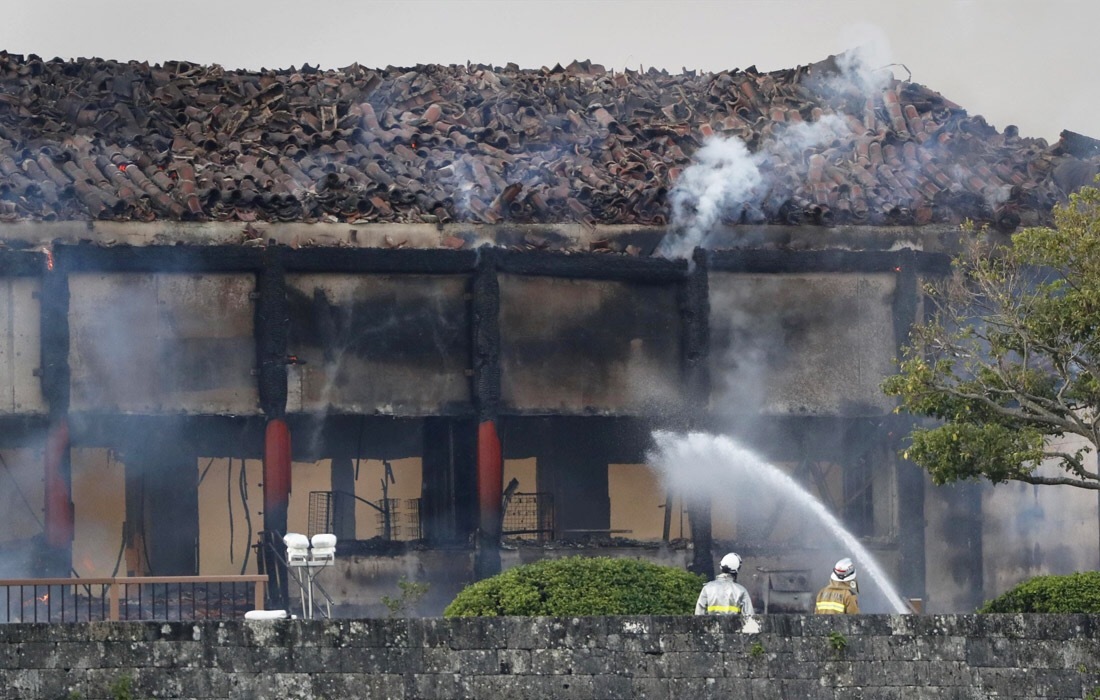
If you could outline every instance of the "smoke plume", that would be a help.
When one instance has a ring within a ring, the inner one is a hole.
[[[806,152],[835,141],[848,127],[841,117],[830,114],[815,122],[801,122],[773,131],[753,153],[739,137],[710,137],[695,155],[692,164],[682,173],[670,195],[673,234],[663,240],[658,253],[667,258],[689,258],[694,247],[705,246],[707,237],[718,223],[764,223],[764,209],[775,209],[792,194],[777,188],[777,181],[770,176],[776,167],[801,167],[809,171]]]

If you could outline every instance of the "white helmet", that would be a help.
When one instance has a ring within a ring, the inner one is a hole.
[[[854,564],[850,558],[844,558],[836,562],[831,577],[832,580],[840,582],[854,580],[856,577],[856,570]]]
[[[736,553],[727,553],[721,560],[720,567],[723,573],[730,573],[737,574],[742,563],[741,557],[739,557]]]

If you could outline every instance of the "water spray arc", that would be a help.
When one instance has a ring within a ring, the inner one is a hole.
[[[895,613],[907,614],[912,611],[894,588],[889,579],[870,553],[854,535],[847,530],[825,506],[787,474],[725,436],[696,432],[683,434],[657,430],[653,435],[656,447],[649,457],[649,462],[657,468],[665,485],[681,493],[685,498],[708,499],[719,489],[734,490],[742,486],[761,487],[769,491],[782,494],[801,511],[817,520],[832,536],[836,538],[885,597]]]

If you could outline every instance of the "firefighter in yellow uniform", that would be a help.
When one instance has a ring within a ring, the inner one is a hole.
[[[720,563],[721,572],[715,579],[704,586],[698,598],[695,610],[695,615],[740,615],[746,618],[754,614],[751,598],[746,588],[737,583],[737,575],[742,562],[741,558],[736,553],[729,553],[723,557]]]
[[[858,602],[858,586],[856,580],[856,571],[851,558],[844,558],[837,562],[830,577],[830,583],[819,591],[816,597],[815,612],[819,614],[856,614],[860,612]]]

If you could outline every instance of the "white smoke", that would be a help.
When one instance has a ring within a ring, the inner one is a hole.
[[[724,212],[749,200],[763,181],[757,161],[740,139],[713,137],[695,154],[694,162],[683,172],[670,195],[673,227],[686,229],[677,240],[664,239],[660,252],[667,257],[688,257],[718,221]]]
[[[745,207],[760,207],[773,185],[770,164],[779,162],[807,168],[804,152],[830,144],[850,128],[838,115],[828,114],[815,122],[799,122],[773,132],[753,154],[739,138],[710,137],[695,154],[691,165],[682,173],[670,195],[672,210],[672,230],[678,232],[662,240],[658,254],[670,258],[688,258],[695,247],[705,246],[706,238],[717,223],[728,218],[736,223]]]
[[[889,85],[894,76],[891,67],[895,63],[887,34],[878,26],[866,22],[853,25],[844,32],[841,38],[843,45],[857,47],[840,55],[837,62],[841,70],[839,79],[853,86],[862,94],[869,95],[880,91]]]

